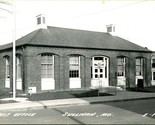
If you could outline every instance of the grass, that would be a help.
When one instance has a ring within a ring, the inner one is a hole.
[[[12,97],[12,93],[10,93],[10,90],[6,89],[0,89],[0,99],[7,98],[11,98]],[[0,100],[0,104],[11,103],[17,102],[12,100],[3,101],[5,100]]]
[[[59,91],[55,92],[51,91],[48,92],[38,93],[30,95],[23,95],[23,96],[17,93],[17,97],[25,97],[29,99],[27,100],[34,101],[49,100],[60,99],[77,98],[93,97],[97,97],[98,95],[98,91],[96,90],[75,90],[77,91],[73,90],[75,91]],[[155,86],[151,86],[153,87],[146,87],[142,89],[133,88],[129,88],[125,89],[128,91],[141,92],[155,92]],[[5,98],[7,98],[12,97],[12,93],[8,92],[10,91],[6,89],[0,89],[0,99]],[[4,101],[0,100],[0,104],[5,103],[12,103],[16,101]],[[101,93],[100,92],[100,96],[110,96],[113,94]]]
[[[132,88],[128,88],[125,90],[129,91],[140,92],[144,92],[151,93],[155,92],[155,86],[148,86],[150,87],[138,88],[134,87]]]
[[[33,94],[31,96],[27,96],[28,100],[33,101],[47,100],[60,99],[75,98],[90,97],[97,97],[98,95],[98,91],[96,90],[77,90],[75,91],[66,91],[52,92],[48,92]],[[99,95],[101,96],[110,96],[111,94],[102,93],[102,94]]]

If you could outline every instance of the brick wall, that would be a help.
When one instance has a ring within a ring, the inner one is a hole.
[[[119,56],[123,56],[127,58],[127,64],[125,64],[129,67],[126,69],[127,74],[127,87],[134,87],[135,85],[135,73],[136,75],[135,66],[135,58],[140,56],[145,58],[146,61],[145,66],[145,85],[150,85],[151,83],[151,54],[149,53],[135,52],[119,51],[101,50],[80,49],[76,48],[76,49],[67,48],[45,47],[28,46],[23,49],[24,48],[19,48],[17,49],[17,53],[19,53],[23,55],[23,74],[23,91],[27,93],[28,91],[28,87],[37,87],[37,92],[41,92],[41,54],[44,53],[50,53],[54,55],[54,60],[55,60],[54,64],[54,68],[55,90],[57,91],[70,90],[69,87],[69,55],[76,54],[80,55],[80,65],[81,77],[80,75],[81,81],[81,89],[89,89],[91,85],[91,58],[94,56],[105,56],[109,58],[109,85],[113,86],[117,84],[117,79],[116,75],[117,69],[117,57]],[[0,88],[4,88],[5,74],[5,60],[2,56],[9,55],[11,58],[11,68],[12,66],[12,54],[11,50],[9,50],[0,53]],[[11,83],[11,89],[12,87],[12,75],[10,75]],[[12,74],[12,67],[10,70],[10,74]]]

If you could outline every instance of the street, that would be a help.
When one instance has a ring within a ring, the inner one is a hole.
[[[1,111],[0,114],[0,124],[150,124],[154,124],[155,122],[155,99],[148,99],[144,100],[127,101],[121,102],[110,102],[102,104],[85,105],[73,106],[58,107],[49,109],[28,110],[12,111]]]

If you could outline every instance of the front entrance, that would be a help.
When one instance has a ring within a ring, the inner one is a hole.
[[[108,65],[109,63],[109,59],[107,57],[101,56],[94,56],[96,57],[92,57],[92,64],[91,69],[92,73],[91,76],[92,74],[91,85],[93,87],[100,87],[109,86],[109,79],[108,81],[109,77],[109,69]]]

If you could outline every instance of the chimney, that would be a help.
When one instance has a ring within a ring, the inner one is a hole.
[[[109,24],[111,25],[106,25],[107,31],[107,33],[111,33],[109,34],[114,35],[116,34],[115,28],[115,25],[113,24]]]
[[[37,22],[37,27],[43,29],[47,29],[46,20],[46,16],[43,14],[38,15],[36,16]]]

